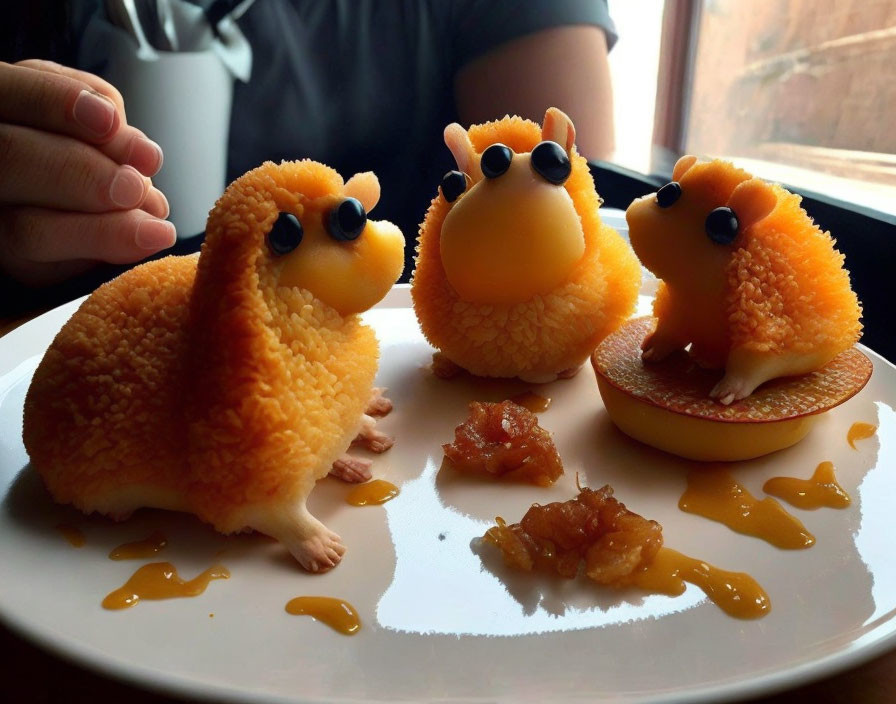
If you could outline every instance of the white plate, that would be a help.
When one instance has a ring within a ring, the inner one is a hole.
[[[540,389],[554,401],[540,422],[553,433],[567,472],[551,489],[437,477],[442,443],[450,441],[470,399],[483,398],[469,381],[440,381],[427,372],[431,352],[416,326],[406,287],[398,287],[367,317],[383,342],[379,383],[388,386],[396,409],[380,426],[397,437],[396,447],[375,461],[374,474],[401,486],[401,496],[381,507],[354,508],[342,502],[349,487],[331,478],[322,481],[310,500],[312,511],[343,536],[349,550],[340,567],[320,577],[303,574],[279,546],[256,536],[222,537],[189,516],[144,510],[120,525],[53,504],[31,472],[20,440],[22,403],[31,373],[52,337],[75,307],[63,306],[0,339],[0,616],[13,627],[45,647],[109,675],[178,694],[244,702],[461,700],[518,701],[533,700],[700,701],[755,695],[828,675],[896,645],[896,513],[896,369],[873,353],[875,375],[860,394],[825,417],[801,444],[772,456],[731,466],[736,477],[759,497],[765,479],[777,475],[809,477],[819,462],[830,459],[854,504],[846,510],[793,511],[817,538],[817,545],[804,551],[783,551],[676,508],[689,464],[640,445],[617,432],[605,415],[591,370]],[[576,474],[589,487],[610,483],[629,508],[662,522],[666,545],[726,569],[748,572],[764,586],[773,602],[770,615],[754,622],[730,619],[692,585],[678,598],[599,589],[586,582],[558,582],[506,571],[497,555],[470,547],[498,515],[517,521],[532,502],[562,501],[574,495]],[[213,582],[201,597],[141,603],[126,611],[103,611],[99,602],[145,562],[112,562],[106,556],[113,546],[147,536],[155,528],[167,535],[170,545],[162,554],[188,579],[219,560],[231,569],[232,579]],[[346,637],[309,618],[286,615],[283,605],[297,595],[327,595],[346,599],[357,607],[364,624],[358,636]],[[852,450],[845,441],[849,426],[859,420],[880,425],[879,433]],[[74,550],[54,528],[62,521],[82,528],[87,546]]]

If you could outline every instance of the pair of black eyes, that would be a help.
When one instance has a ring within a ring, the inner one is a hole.
[[[571,172],[571,163],[567,153],[558,143],[551,141],[543,141],[531,151],[531,163],[533,170],[550,183],[554,185],[561,185],[567,180]],[[512,161],[513,151],[504,144],[499,143],[489,146],[482,154],[480,164],[483,175],[488,179],[498,178],[508,170]],[[467,178],[461,171],[450,171],[443,178],[441,186],[443,195],[448,203],[457,199],[467,188]]]
[[[736,213],[730,208],[726,207],[718,207],[711,211],[705,219],[705,231],[710,240],[718,244],[725,245],[731,244],[737,238],[739,223]],[[672,181],[659,189],[656,194],[656,204],[662,208],[669,208],[677,202],[682,194],[682,188],[678,182]]]
[[[324,218],[324,225],[330,236],[336,241],[353,241],[360,236],[367,222],[367,215],[361,203],[356,198],[347,198],[329,211]],[[303,239],[304,231],[301,223],[292,213],[280,212],[267,236],[268,247],[274,255],[280,256],[287,254],[297,248]]]

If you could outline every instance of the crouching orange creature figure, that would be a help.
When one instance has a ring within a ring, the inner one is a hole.
[[[684,156],[675,164],[672,181],[657,192],[637,200],[626,210],[632,244],[642,263],[662,280],[655,302],[656,330],[643,343],[643,359],[658,361],[689,344],[691,357],[706,367],[724,369],[724,376],[710,394],[725,404],[747,397],[763,382],[777,377],[799,375],[818,369],[857,341],[861,331],[859,301],[850,286],[849,274],[830,234],[820,230],[800,206],[800,197],[720,160],[700,163],[695,156]]]
[[[122,519],[141,506],[192,512],[224,534],[252,528],[280,540],[304,567],[314,572],[336,566],[345,550],[340,538],[308,513],[305,503],[317,480],[331,471],[349,480],[369,479],[369,465],[343,454],[358,434],[376,449],[386,449],[391,440],[374,429],[367,415],[378,358],[377,339],[356,315],[381,300],[402,271],[404,237],[391,223],[368,221],[366,214],[379,200],[379,183],[372,173],[358,174],[346,182],[330,167],[307,161],[263,164],[232,183],[211,212],[200,257],[171,257],[139,266],[95,291],[59,332],[37,370],[26,399],[23,437],[32,463],[57,501]],[[389,409],[383,399],[375,399],[378,410]]]

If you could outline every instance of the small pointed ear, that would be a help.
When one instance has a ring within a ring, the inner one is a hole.
[[[482,175],[478,158],[466,130],[459,123],[451,123],[444,129],[444,139],[446,145],[454,157],[457,164],[458,170],[466,174],[474,181],[482,180]]]
[[[754,177],[737,185],[728,199],[727,206],[733,210],[737,217],[741,231],[745,230],[769,215],[777,204],[777,195],[772,187],[761,179]]]
[[[362,172],[354,175],[344,184],[343,191],[344,195],[355,198],[361,203],[366,212],[370,212],[378,202],[381,194],[379,181],[376,175],[372,172]]]
[[[567,115],[557,108],[551,107],[546,112],[542,125],[542,139],[546,141],[553,141],[561,145],[567,152],[571,151],[574,145],[576,135],[574,126],[571,120]]]
[[[678,160],[673,168],[672,181],[680,182],[682,177],[697,161],[697,157],[693,155],[685,155]]]

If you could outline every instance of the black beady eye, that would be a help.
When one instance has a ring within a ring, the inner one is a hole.
[[[513,155],[512,149],[500,143],[498,143],[489,147],[482,153],[480,166],[483,174],[486,178],[495,178],[501,175],[507,171],[510,165]]]
[[[531,162],[533,169],[547,181],[555,185],[563,184],[568,178],[571,172],[571,165],[568,154],[558,143],[551,141],[543,141],[534,148],[531,154]]]
[[[299,246],[303,238],[303,227],[300,221],[290,213],[280,212],[267,236],[267,245],[273,254],[279,256],[287,254]]]
[[[656,194],[656,202],[659,207],[663,208],[667,208],[673,205],[680,198],[682,191],[680,184],[676,180],[666,184],[659,189]]]
[[[349,241],[357,239],[362,232],[367,221],[367,215],[360,201],[354,198],[346,198],[329,212],[326,218],[326,229],[332,238],[339,241]]]
[[[467,187],[467,178],[465,174],[459,171],[454,170],[446,173],[441,182],[441,188],[442,194],[446,201],[450,203],[455,201],[460,195],[464,193]]]
[[[725,245],[731,244],[737,237],[739,222],[737,217],[733,210],[727,207],[718,207],[709,213],[705,222],[705,228],[708,236],[714,243]]]

